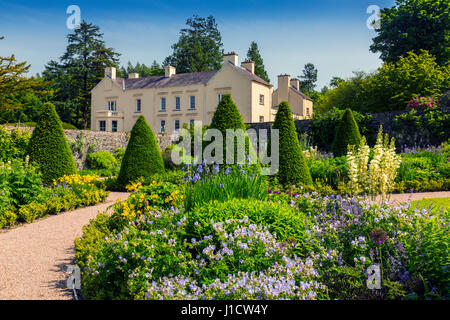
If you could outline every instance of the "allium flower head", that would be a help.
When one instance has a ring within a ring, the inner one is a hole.
[[[373,229],[370,235],[371,239],[376,243],[378,244],[382,244],[386,241],[388,236],[386,232],[382,229],[380,228],[377,228]]]

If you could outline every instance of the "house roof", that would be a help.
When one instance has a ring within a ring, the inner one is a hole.
[[[290,86],[291,91],[292,90],[299,95],[304,99],[311,101],[314,101],[309,97],[307,96],[303,93],[294,87],[292,86]]]
[[[207,71],[188,73],[184,73],[176,74],[170,77],[160,76],[153,76],[142,78],[125,79],[123,78],[116,78],[115,83],[124,90],[142,89],[149,88],[159,88],[170,87],[185,86],[199,84],[205,84],[221,70],[210,70],[212,71]],[[248,77],[251,81],[255,81],[263,84],[271,87],[271,85],[256,75],[244,68],[236,66],[230,63],[234,67],[239,71]]]

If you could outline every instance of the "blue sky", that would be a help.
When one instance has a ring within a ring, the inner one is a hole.
[[[370,15],[366,11],[368,6],[391,7],[395,0],[364,0],[268,1],[264,0],[190,1],[169,0],[83,1],[79,0],[63,1],[0,1],[0,35],[5,36],[5,40],[0,41],[0,55],[8,55],[14,53],[19,60],[31,63],[31,74],[42,72],[46,63],[52,59],[56,59],[64,53],[66,43],[66,35],[71,31],[66,28],[66,21],[69,16],[66,12],[68,5],[79,5],[82,19],[100,26],[107,44],[121,53],[121,64],[125,64],[129,61],[150,64],[154,60],[160,62],[171,53],[171,45],[178,40],[179,31],[185,24],[186,19],[194,14],[206,17],[211,14],[216,18],[223,40],[225,51],[237,51],[240,62],[244,59],[251,41],[256,41],[260,48],[271,82],[276,85],[276,75],[286,73],[296,76],[300,75],[305,63],[311,62],[315,64],[319,71],[318,87],[328,84],[332,76],[349,77],[354,70],[374,71],[382,64],[377,55],[370,52],[369,47],[375,32],[366,28],[366,22]]]

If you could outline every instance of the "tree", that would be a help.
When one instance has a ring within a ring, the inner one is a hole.
[[[95,85],[104,77],[104,67],[117,66],[119,54],[114,51],[114,49],[106,47],[103,36],[98,26],[83,21],[78,29],[68,35],[68,43],[65,54],[58,61],[51,61],[47,64],[43,75],[46,80],[52,80],[54,88],[56,92],[55,100],[63,104],[67,107],[73,108],[70,122],[80,128],[87,128],[90,123],[90,114],[91,104],[90,92]]]
[[[359,128],[355,120],[353,113],[351,109],[346,109],[346,110],[341,120],[336,128],[335,135],[332,146],[332,151],[335,157],[345,156],[347,153],[349,145],[359,146],[361,139]]]
[[[410,51],[426,50],[436,57],[437,64],[446,65],[450,60],[450,2],[447,0],[397,0],[395,6],[391,8],[386,8],[381,11],[380,29],[376,30],[377,35],[373,40],[370,50],[375,53],[380,51],[382,60],[388,62],[395,62],[406,55]]]
[[[42,108],[40,118],[30,140],[28,147],[28,154],[30,158],[30,162],[36,163],[39,167],[42,173],[42,179],[44,183],[49,184],[62,176],[76,173],[76,166],[63,129],[62,124],[56,112],[53,104],[49,103],[45,103]]]
[[[165,71],[163,67],[155,60],[150,67],[149,67],[144,64],[140,64],[138,61],[134,67],[131,62],[128,62],[127,68],[123,67],[120,68],[120,75],[125,78],[128,78],[129,73],[138,73],[140,77],[159,76],[165,75]]]
[[[119,174],[117,180],[118,185],[122,188],[124,188],[129,184],[136,181],[141,178],[147,179],[151,177],[152,175],[165,172],[163,158],[153,131],[146,121],[144,116],[142,114],[137,120],[132,129],[129,141],[122,162]]]
[[[223,58],[223,47],[221,35],[217,27],[214,17],[210,16],[206,18],[202,18],[195,14],[193,17],[188,19],[186,23],[188,27],[181,29],[178,42],[172,45],[173,53],[165,59],[163,66],[171,65],[175,67],[178,73],[186,73],[220,69]]]
[[[247,59],[252,60],[255,64],[255,74],[264,80],[269,83],[270,81],[264,66],[263,60],[260,54],[258,46],[256,42],[252,41],[249,49],[247,53]]]
[[[330,87],[335,88],[341,83],[345,81],[345,80],[339,77],[335,76],[330,80]]]
[[[446,66],[440,66],[435,60],[435,58],[426,51],[421,50],[417,53],[411,52],[394,63],[385,63],[374,74],[368,74],[361,72],[357,72],[352,78],[340,83],[338,87],[328,91],[322,98],[315,107],[315,110],[329,110],[334,107],[341,109],[349,108],[355,110],[373,112],[382,112],[396,110],[404,110],[407,104],[413,97],[422,96],[426,97],[438,95],[444,93],[450,86],[450,65]]]
[[[16,94],[29,92],[38,87],[42,83],[32,77],[28,78],[24,75],[29,71],[30,65],[25,62],[18,62],[13,54],[12,56],[6,57],[0,56],[0,110],[2,111],[16,109],[20,107],[15,100]],[[0,37],[0,41],[4,39],[4,37]]]
[[[312,185],[312,180],[311,175],[299,143],[298,137],[291,110],[289,106],[288,102],[280,102],[273,126],[273,129],[279,129],[279,170],[277,174],[278,181],[284,186],[299,185]]]
[[[305,93],[313,93],[316,86],[318,72],[313,63],[308,63],[304,65],[303,75],[299,76],[300,80],[300,89]]]

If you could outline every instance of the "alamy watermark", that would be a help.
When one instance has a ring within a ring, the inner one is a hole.
[[[369,17],[366,22],[367,29],[374,30],[380,29],[381,25],[381,10],[379,6],[375,5],[371,5],[367,8],[366,13],[371,15]]]
[[[67,19],[66,21],[66,25],[69,30],[72,30],[80,28],[81,22],[81,10],[79,6],[77,5],[71,5],[67,7],[66,12],[66,13],[70,15]]]
[[[377,290],[381,289],[381,271],[380,266],[376,264],[377,265],[372,265],[368,267],[367,272],[368,277],[367,282],[367,288],[370,289],[377,289]]]
[[[196,122],[193,128],[193,136],[191,131],[183,128],[178,133],[180,141],[171,153],[172,162],[177,165],[184,164],[202,163],[213,164],[242,164],[246,163],[250,165],[257,164],[259,159],[261,166],[260,174],[264,175],[275,175],[279,168],[279,129],[271,129],[270,146],[269,145],[268,129],[263,129],[257,130],[251,129],[245,131],[241,129],[227,129],[224,137],[222,132],[217,129],[207,129],[204,133],[200,122]]]

